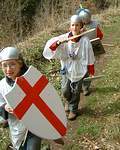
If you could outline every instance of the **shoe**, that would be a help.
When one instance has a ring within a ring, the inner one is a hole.
[[[8,122],[6,119],[5,121],[4,121],[2,126],[4,127],[2,128],[6,128],[9,127]]]
[[[6,150],[13,150],[14,149],[12,145],[12,143],[11,143],[7,146]]]
[[[71,120],[75,120],[77,116],[77,114],[70,111],[69,116],[68,114],[68,119]]]
[[[65,103],[65,112],[69,112],[69,107],[68,103]]]
[[[55,143],[62,145],[64,145],[64,140],[61,138],[54,140]]]
[[[86,96],[90,95],[90,91],[88,90],[84,90],[83,92],[84,96]]]

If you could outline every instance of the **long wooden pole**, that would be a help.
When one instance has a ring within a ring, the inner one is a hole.
[[[79,37],[84,35],[88,33],[96,30],[96,28],[92,28],[94,29],[91,29],[87,31],[81,33],[81,34],[73,36],[67,39],[66,42],[70,40],[72,40]]]

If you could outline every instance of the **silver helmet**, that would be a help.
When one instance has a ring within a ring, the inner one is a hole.
[[[84,8],[80,8],[76,10],[76,15],[79,15],[80,12],[84,10]]]
[[[81,11],[79,13],[80,18],[82,19],[83,23],[88,24],[91,20],[91,13],[89,9],[81,9]]]
[[[14,59],[19,59],[20,54],[17,48],[13,47],[7,47],[3,49],[2,50],[0,53],[0,62],[7,60]]]
[[[73,23],[78,23],[82,22],[82,21],[79,15],[73,15],[72,17],[71,15],[70,22]]]

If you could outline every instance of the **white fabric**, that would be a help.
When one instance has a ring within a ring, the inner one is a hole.
[[[22,123],[13,115],[12,114],[8,114],[8,121],[11,135],[10,136],[12,143],[15,149],[16,148],[18,150],[19,150],[19,148],[21,144],[24,139],[26,131],[26,129]],[[3,78],[0,82],[0,94],[2,94],[2,96],[0,98],[0,106],[1,106],[6,103],[7,103],[4,98],[4,95],[11,90],[12,87],[8,85],[5,78]]]
[[[3,117],[0,116],[0,124],[3,123],[5,122],[3,121],[5,121]]]
[[[67,76],[71,81],[72,82],[76,82],[83,78],[86,73],[87,73],[87,69],[88,65],[93,64],[95,60],[93,51],[92,46],[88,38],[84,36],[82,37],[81,37],[80,41],[76,43],[71,41],[62,44],[58,46],[56,50],[54,51],[51,50],[50,47],[54,42],[63,38],[66,39],[68,38],[68,34],[70,33],[68,33],[61,35],[62,36],[52,38],[52,39],[47,42],[43,52],[43,56],[47,59],[59,59],[61,64],[61,69],[63,69],[65,67],[67,70]],[[70,54],[74,54],[72,53],[74,52],[76,56],[75,59],[72,59],[70,56]]]

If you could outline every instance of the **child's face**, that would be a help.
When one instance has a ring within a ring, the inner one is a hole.
[[[3,61],[2,60],[1,65],[4,75],[12,79],[12,80],[16,80],[14,79],[19,76],[21,69],[22,65],[16,60],[5,60],[7,61]]]
[[[71,23],[70,27],[70,31],[71,31],[73,35],[77,35],[80,34],[80,29],[82,28],[82,24],[80,23]]]

